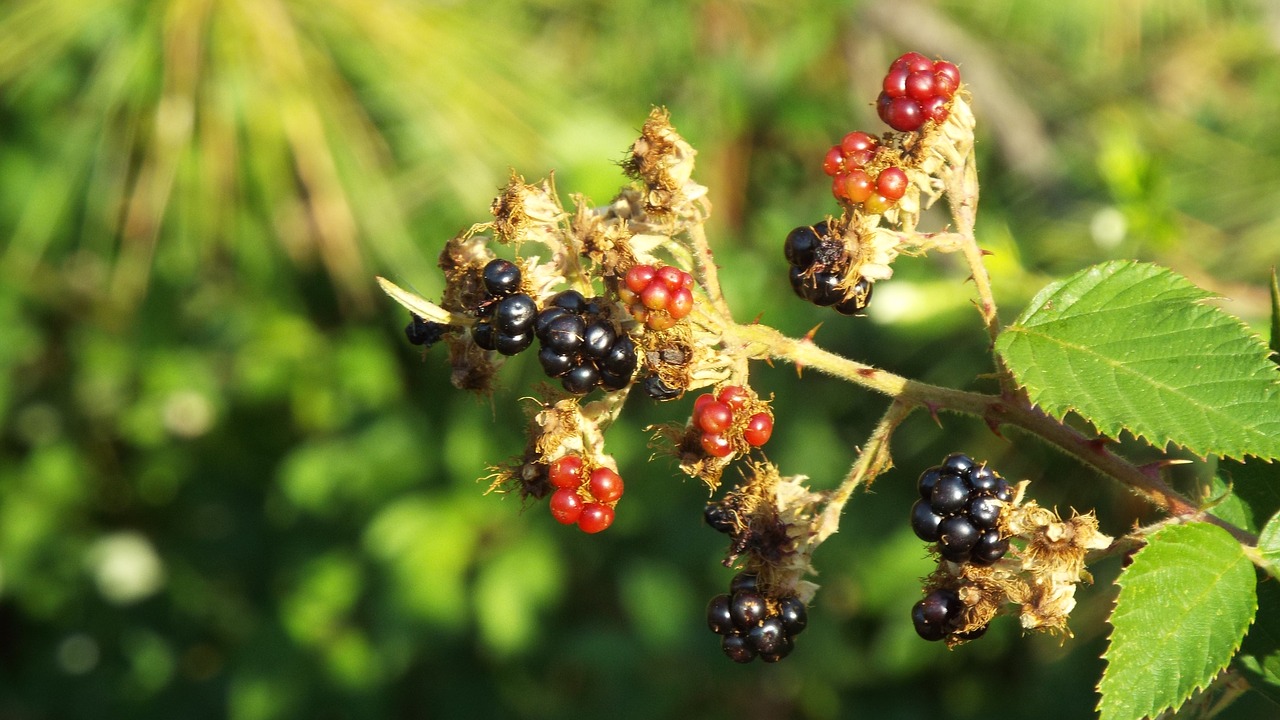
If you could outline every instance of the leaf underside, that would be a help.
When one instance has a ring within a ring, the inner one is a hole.
[[[1240,544],[1223,529],[1205,523],[1169,526],[1154,534],[1117,581],[1121,589],[1110,621],[1114,629],[1104,658],[1108,663],[1098,688],[1102,696],[1098,707],[1102,720],[1138,720],[1181,705],[1198,689],[1205,687],[1232,660],[1257,610],[1255,573]]]
[[[1161,448],[1172,442],[1202,456],[1213,455],[1236,458],[1255,456],[1269,460],[1280,457],[1280,375],[1265,343],[1237,318],[1202,301],[1212,296],[1170,270],[1146,263],[1116,261],[1094,266],[1042,290],[1018,319],[1001,333],[995,348],[1033,403],[1058,418],[1073,410],[1107,436],[1116,437],[1125,430]]]

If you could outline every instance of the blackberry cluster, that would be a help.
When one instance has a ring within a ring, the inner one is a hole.
[[[878,171],[868,167],[875,159],[879,145],[878,140],[867,133],[856,131],[847,134],[838,145],[832,146],[824,158],[823,171],[832,178],[832,192],[836,199],[859,206],[868,213],[881,214],[904,196],[910,183],[909,178],[903,168],[892,165],[881,167],[882,163],[877,163]]]
[[[406,337],[411,344],[421,346],[427,349],[441,340],[446,333],[452,328],[448,325],[426,320],[418,315],[414,314],[411,321],[405,328]]]
[[[844,278],[847,259],[842,241],[830,235],[828,223],[824,221],[811,226],[801,226],[791,230],[784,243],[784,254],[790,265],[789,278],[792,288],[799,297],[818,306],[833,306],[836,311],[846,315],[853,315],[868,307],[873,285],[865,278],[861,277],[847,290],[841,286]]]
[[[691,312],[695,301],[692,292],[694,278],[688,273],[673,266],[657,266],[638,264],[628,270],[618,291],[619,297],[635,320],[646,325],[651,330],[659,331],[670,329]]]
[[[576,395],[584,395],[599,385],[608,391],[621,390],[629,384],[637,366],[636,343],[627,335],[619,331],[608,315],[606,301],[602,298],[587,299],[576,290],[567,290],[553,297],[533,321],[533,333],[540,341],[539,361],[548,377],[561,378],[561,384],[566,391]]]
[[[958,563],[968,562],[981,566],[989,566],[1004,556],[1009,546],[1008,540],[1001,537],[997,528],[1001,507],[1013,499],[1012,487],[986,465],[978,465],[965,454],[954,453],[946,457],[941,465],[927,469],[919,478],[918,487],[921,497],[911,508],[911,525],[917,536],[928,542],[937,542],[939,551],[943,558]]]
[[[920,53],[910,52],[895,59],[883,81],[882,90],[877,100],[877,111],[880,118],[893,129],[904,132],[919,130],[929,120],[942,124],[949,115],[951,101],[960,85],[960,71],[954,64],[946,61],[932,61]]]
[[[738,413],[750,402],[750,395],[746,389],[740,386],[731,385],[723,388],[717,396],[709,393],[699,396],[695,402],[692,418],[693,424],[701,431],[699,442],[706,455],[719,458],[727,457],[734,452],[733,442],[726,434],[733,426]],[[742,432],[743,438],[752,447],[762,447],[771,436],[773,429],[773,418],[768,412],[757,412],[750,416]]]
[[[984,635],[987,629],[986,625],[964,633],[955,632],[963,620],[964,603],[954,591],[946,589],[936,589],[928,594],[912,608],[912,618],[915,631],[924,639],[930,641],[940,641],[951,635],[961,640],[972,640]]]
[[[756,574],[743,572],[737,575],[731,580],[729,593],[714,596],[707,607],[707,620],[709,628],[722,638],[722,649],[729,658],[738,663],[747,663],[758,657],[767,662],[776,662],[790,654],[794,647],[794,637],[807,627],[807,608],[798,597],[767,598],[759,589]]]
[[[472,328],[472,337],[477,346],[486,350],[495,350],[504,355],[515,355],[529,347],[533,340],[533,325],[537,310],[536,302],[528,295],[518,291],[522,282],[521,272],[515,264],[503,259],[493,259],[483,268],[482,276],[487,298],[479,307],[478,314],[479,320]]]

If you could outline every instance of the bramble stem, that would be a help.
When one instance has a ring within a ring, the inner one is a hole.
[[[724,298],[718,278],[718,268],[716,264],[706,236],[703,223],[699,222],[690,225],[687,230],[691,242],[696,265],[701,276],[702,286],[717,312],[729,321],[732,317],[731,312]]]
[[[1110,451],[1103,440],[1090,438],[1036,408],[1017,394],[993,395],[951,389],[907,379],[887,371],[848,359],[820,348],[810,341],[792,339],[767,325],[733,325],[724,328],[725,344],[757,359],[782,359],[804,368],[810,368],[894,398],[904,408],[924,407],[934,414],[942,410],[981,417],[996,433],[1001,426],[1011,425],[1043,439],[1103,474],[1116,480],[1171,515],[1208,522],[1222,527],[1243,543],[1255,545],[1257,537],[1214,516],[1203,513],[1198,507],[1169,487],[1159,476],[1157,470],[1140,468]],[[851,473],[851,477],[858,476],[860,462]],[[878,442],[874,433],[868,447]],[[887,433],[883,443],[887,454]],[[845,494],[839,506],[849,498]]]

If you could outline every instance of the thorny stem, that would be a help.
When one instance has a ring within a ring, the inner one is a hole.
[[[1011,425],[1041,438],[1102,473],[1118,481],[1171,515],[1207,522],[1223,527],[1243,544],[1257,544],[1255,536],[1217,517],[1203,513],[1201,509],[1169,487],[1160,477],[1158,467],[1140,468],[1110,451],[1104,440],[1091,438],[1040,411],[1017,394],[993,395],[951,389],[907,379],[882,369],[845,358],[818,347],[809,341],[790,338],[769,326],[753,325],[729,325],[724,331],[725,345],[757,359],[783,359],[803,368],[808,367],[894,398],[896,404],[908,408],[923,407],[935,415],[940,409],[980,417],[998,434],[1000,426]],[[857,465],[850,475],[859,474]]]
[[[979,194],[975,157],[971,149],[962,167],[954,167],[945,175],[946,191],[956,232],[964,238],[961,247],[968,264],[978,297],[978,308],[991,341],[994,344],[1000,332],[997,309],[988,273],[983,258],[983,253],[976,241],[975,233],[977,205]]]
[[[706,236],[703,223],[698,222],[691,225],[688,229],[694,256],[701,278],[701,284],[713,306],[718,313],[728,320],[732,317],[730,310],[724,298],[718,278],[718,268],[716,264]]]

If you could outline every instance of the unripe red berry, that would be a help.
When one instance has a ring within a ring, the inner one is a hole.
[[[906,83],[910,72],[904,68],[898,69],[891,69],[886,75],[882,84],[883,92],[893,98],[901,98],[906,96],[907,92]]]
[[[945,122],[949,114],[949,108],[945,99],[940,96],[934,96],[934,97],[922,103],[922,111],[926,119],[939,123]]]
[[[587,503],[582,509],[577,521],[579,528],[584,532],[591,534],[600,532],[608,528],[614,520],[614,510],[606,505],[598,503]]]
[[[921,102],[936,95],[935,78],[932,68],[927,70],[912,72],[906,79],[905,87],[907,96]]]
[[[921,53],[912,51],[902,55],[891,64],[890,70],[906,69],[909,72],[915,72],[923,70],[933,69],[934,63]]]
[[[755,447],[761,447],[768,441],[771,436],[773,428],[773,419],[769,414],[762,412],[750,417],[743,436],[747,443]]]
[[[666,309],[671,293],[671,291],[664,282],[652,281],[640,294],[640,299],[642,304],[647,308],[651,310],[662,310]]]
[[[714,401],[703,405],[696,417],[697,424],[705,433],[716,434],[722,433],[729,428],[733,420],[733,411],[726,403]]]
[[[663,312],[655,311],[648,314],[645,324],[650,329],[656,331],[668,330],[677,324],[677,319],[672,316],[669,312]]]
[[[583,459],[577,455],[567,455],[550,464],[548,475],[551,484],[559,488],[577,489],[582,483]]]
[[[837,177],[836,185],[833,189],[833,194],[839,199],[843,199],[853,203],[859,203],[864,201],[873,193],[874,183],[867,173],[860,169],[857,169]]]
[[[904,97],[898,97],[892,99],[884,113],[886,123],[896,130],[906,132],[918,130],[923,124],[925,119],[921,106],[914,100]]]
[[[876,181],[876,191],[890,201],[898,201],[905,193],[909,184],[908,176],[903,169],[896,167],[888,167],[880,172]]]
[[[583,501],[574,490],[566,488],[560,488],[553,493],[550,502],[550,511],[554,518],[562,524],[572,524],[578,521],[583,509]]]
[[[655,279],[663,282],[667,287],[669,291],[674,292],[683,286],[683,278],[685,273],[678,268],[673,266],[664,266],[656,270]]]
[[[732,454],[733,448],[729,440],[722,435],[718,434],[704,433],[701,438],[701,446],[706,454],[713,457],[722,458]]]
[[[633,292],[638,294],[642,292],[650,283],[655,274],[655,269],[649,265],[636,265],[628,270],[625,278],[625,282],[628,288]]]
[[[682,286],[674,291],[668,301],[667,307],[667,311],[673,319],[679,320],[685,317],[691,312],[694,302],[694,298],[692,293],[689,288]]]
[[[938,61],[933,64],[933,70],[935,77],[935,87],[937,94],[949,100],[954,94],[960,83],[960,72],[957,66],[947,61]]]
[[[600,503],[613,503],[623,495],[624,487],[622,478],[614,471],[605,467],[600,467],[592,471],[588,483],[588,488],[592,496]]]
[[[830,176],[835,176],[844,170],[845,164],[844,155],[840,146],[834,146],[827,152],[823,162],[823,169],[824,173]]]
[[[859,153],[876,150],[877,140],[869,134],[859,131],[854,131],[845,135],[841,142],[839,147],[845,156],[851,156]]]
[[[718,401],[727,405],[735,412],[742,409],[750,399],[750,393],[743,386],[729,385],[721,389],[716,398]]]
[[[873,193],[863,204],[863,208],[867,213],[874,214],[882,214],[890,208],[894,204],[889,199],[877,193]]]

